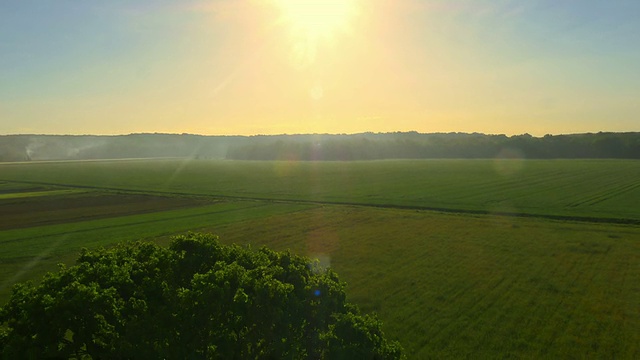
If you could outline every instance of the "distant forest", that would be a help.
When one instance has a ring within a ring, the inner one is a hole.
[[[289,160],[334,161],[390,159],[487,158],[523,158],[540,159],[563,158],[613,158],[640,159],[640,132],[614,133],[592,133],[535,137],[528,134],[510,136],[473,133],[437,133],[425,134],[416,132],[368,133],[355,134],[264,135],[250,136],[207,136],[187,134],[136,134],[112,136],[72,135],[0,135],[0,162],[30,161],[178,157],[244,160]]]

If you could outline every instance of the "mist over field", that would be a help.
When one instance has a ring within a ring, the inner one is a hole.
[[[510,136],[473,133],[436,133],[424,134],[415,132],[376,133],[368,132],[355,134],[318,134],[231,136],[209,136],[189,134],[136,134],[113,136],[81,135],[10,135],[0,136],[0,161],[8,162],[19,161],[70,160],[175,157],[245,160],[347,160],[457,158],[620,158],[635,159],[640,158],[640,133],[593,133],[534,137],[528,134]]]

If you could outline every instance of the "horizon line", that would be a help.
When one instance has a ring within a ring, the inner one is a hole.
[[[245,135],[239,134],[208,134],[190,133],[184,132],[180,133],[164,132],[138,132],[110,134],[92,134],[88,133],[80,134],[44,133],[20,133],[0,134],[0,136],[61,136],[80,137],[84,136],[103,137],[113,137],[139,135],[161,135],[184,136],[219,137],[256,137],[299,136],[345,136],[368,135],[414,134],[421,135],[447,135],[451,134],[470,135],[501,136],[511,137],[524,136],[529,136],[539,138],[547,136],[563,136],[578,135],[601,134],[628,134],[639,133],[640,131],[605,131],[601,130],[596,132],[586,131],[588,132],[562,133],[548,133],[544,135],[533,135],[527,132],[518,134],[494,133],[456,131],[442,132],[444,131],[432,132],[421,132],[413,130],[407,131],[394,131],[380,132],[368,131],[348,133],[294,133],[258,134]]]

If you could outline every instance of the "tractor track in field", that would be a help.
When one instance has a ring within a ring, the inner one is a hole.
[[[626,184],[615,187],[605,189],[601,191],[597,192],[586,198],[575,202],[568,205],[568,207],[576,207],[586,205],[593,205],[607,200],[613,197],[620,196],[639,187],[640,187],[640,182],[636,183]]]
[[[456,214],[501,216],[508,217],[546,219],[550,220],[610,224],[633,225],[640,225],[640,219],[599,217],[571,215],[563,215],[515,212],[437,207],[419,205],[383,204],[342,201],[328,201],[261,197],[241,196],[214,194],[203,194],[175,191],[143,190],[97,186],[64,184],[44,182],[5,180],[0,179],[2,181],[34,185],[42,185],[66,188],[113,192],[127,194],[144,194],[160,196],[176,196],[218,199],[222,200],[253,201],[280,203],[341,206],[354,206],[387,209],[394,209],[426,211]]]

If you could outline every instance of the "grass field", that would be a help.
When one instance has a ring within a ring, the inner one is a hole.
[[[82,190],[48,190],[46,191],[32,191],[26,192],[10,193],[0,194],[0,200],[9,199],[21,198],[34,197],[48,196],[59,195],[68,195],[76,193],[82,192]]]
[[[60,262],[71,262],[81,246],[91,247],[144,238],[166,243],[170,235],[191,230],[218,233],[222,241],[263,245],[309,255],[334,268],[348,285],[348,297],[367,311],[377,311],[389,336],[402,342],[410,358],[640,358],[640,193],[640,163],[632,161],[399,161],[306,163],[154,160],[150,161],[20,164],[0,165],[0,207],[0,303],[6,301],[11,283],[37,278]],[[46,196],[20,197],[28,192],[50,192]],[[527,217],[498,215],[503,213],[531,215]]]
[[[185,232],[202,227],[217,225],[276,214],[293,212],[306,207],[305,205],[287,204],[289,205],[269,204],[243,201],[245,202],[223,202],[206,205],[194,206],[185,209],[169,210],[158,208],[156,212],[123,215],[115,213],[110,217],[85,220],[70,219],[69,223],[60,218],[54,224],[4,230],[0,232],[0,245],[2,249],[0,257],[0,301],[6,301],[11,285],[15,282],[33,278],[53,269],[60,259],[72,260],[82,247],[107,246],[118,241],[132,241],[142,239],[151,239],[172,234]],[[75,209],[70,209],[67,213],[74,214]],[[58,216],[65,216],[64,212]]]
[[[530,214],[538,215],[640,220],[640,162],[631,160],[417,160],[357,162],[261,162],[182,160],[158,160],[154,161],[91,162],[76,162],[0,165],[0,180],[118,189],[261,199],[277,199],[406,206],[445,210]]]
[[[400,340],[412,358],[639,358],[640,349],[640,229],[633,226],[588,224],[531,219],[443,214],[405,210],[355,207],[326,207],[310,209],[291,215],[252,220],[209,229],[228,242],[264,244],[277,249],[291,249],[320,259],[333,267],[348,284],[348,298],[367,311],[376,311],[384,321],[387,334]]]

